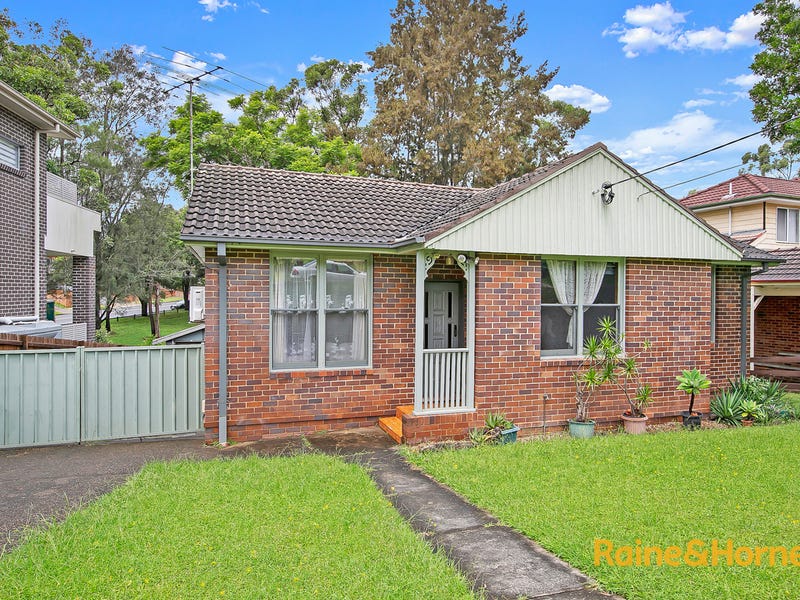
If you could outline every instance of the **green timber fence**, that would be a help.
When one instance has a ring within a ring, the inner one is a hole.
[[[86,348],[16,351],[0,351],[0,448],[34,446],[176,434],[194,433],[202,430],[203,390],[203,345],[199,344],[160,347]]]

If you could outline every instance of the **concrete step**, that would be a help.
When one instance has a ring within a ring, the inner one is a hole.
[[[402,424],[402,420],[396,416],[394,417],[383,417],[379,418],[378,423],[379,427],[389,435],[394,440],[399,444],[403,444]]]

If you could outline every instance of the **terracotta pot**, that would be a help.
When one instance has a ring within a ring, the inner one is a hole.
[[[639,417],[634,417],[629,415],[623,414],[622,419],[624,423],[624,428],[627,433],[636,435],[646,433],[646,425],[648,418],[645,414]]]
[[[751,419],[744,419],[741,421],[741,425],[744,427],[748,427],[752,426],[754,421]]]

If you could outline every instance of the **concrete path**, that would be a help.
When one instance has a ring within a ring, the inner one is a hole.
[[[59,446],[0,451],[0,553],[13,547],[24,527],[62,518],[68,512],[121,484],[149,461],[187,458],[201,460],[254,453],[271,456],[316,451],[338,455],[366,466],[378,486],[416,531],[451,558],[473,583],[491,599],[527,598],[561,600],[608,599],[608,595],[593,590],[591,580],[519,533],[498,523],[495,518],[472,505],[410,465],[397,452],[393,442],[378,427],[241,444],[224,449],[206,447],[199,438]]]
[[[596,590],[593,582],[586,576],[513,529],[500,525],[495,518],[467,502],[455,493],[410,465],[394,451],[374,452],[364,463],[379,487],[417,532],[427,538],[434,547],[442,550],[488,598],[499,599],[527,598],[561,600],[580,600],[618,598]]]

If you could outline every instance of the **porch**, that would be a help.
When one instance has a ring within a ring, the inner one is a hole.
[[[381,418],[378,423],[395,441],[402,442],[402,415],[423,416],[474,412],[475,284],[475,272],[478,258],[462,253],[418,251],[416,257],[415,352],[414,404],[398,407],[395,416]]]

